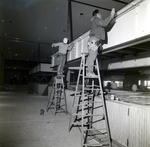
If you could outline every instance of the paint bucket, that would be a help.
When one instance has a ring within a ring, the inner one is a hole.
[[[113,100],[115,99],[115,95],[111,94],[110,99]]]
[[[44,111],[45,113],[44,109],[40,109],[40,115],[44,115]]]

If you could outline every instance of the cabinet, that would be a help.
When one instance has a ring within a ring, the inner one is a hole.
[[[137,107],[130,107],[129,122],[130,126],[129,133],[129,147],[150,147],[150,109],[143,108]]]
[[[107,106],[107,107],[109,122],[111,134],[112,139],[116,141],[126,147],[150,147],[150,107],[148,106],[137,105],[129,103],[122,102],[108,101],[106,102]]]
[[[116,141],[124,146],[127,146],[128,133],[129,119],[128,110],[129,112],[129,107],[126,105],[121,105],[120,103],[116,103],[109,101],[106,102],[107,108],[108,116],[110,128],[110,131],[112,139]]]

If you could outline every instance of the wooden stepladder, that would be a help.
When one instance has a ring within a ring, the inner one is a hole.
[[[54,77],[53,77],[51,82],[53,82],[48,99],[47,110],[48,111],[49,109],[53,109],[55,110],[55,114],[57,113],[61,113],[65,112],[67,115],[67,108],[66,95],[65,90],[63,77],[65,76],[61,75],[58,75]]]
[[[85,58],[86,54],[82,54],[82,55],[79,72],[77,82],[75,93],[73,94],[74,96],[72,108],[72,113],[70,118],[69,129],[70,132],[73,127],[78,127],[81,133],[81,146],[84,147],[91,147],[95,146],[96,147],[111,147],[111,141],[109,125],[108,120],[107,111],[105,101],[105,96],[103,91],[102,86],[101,78],[99,68],[98,61],[96,58],[96,63],[95,68],[97,72],[97,74],[94,78],[92,77],[87,77],[86,74],[86,69]],[[95,93],[99,92],[99,94]]]

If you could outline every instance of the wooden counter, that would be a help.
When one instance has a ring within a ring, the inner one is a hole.
[[[107,100],[106,103],[109,121],[111,136],[113,140],[126,147],[150,147],[150,105],[141,105],[133,103],[126,102],[114,100]],[[72,107],[73,97],[69,95],[74,92],[71,90],[66,90],[66,94],[67,102],[68,112],[71,113]],[[105,124],[100,123],[102,122],[96,122],[98,123],[94,124],[94,127],[100,129],[101,127],[102,129]],[[99,108],[93,111],[95,112],[93,113],[97,114],[101,113],[102,109],[103,108]],[[96,97],[96,102],[97,100],[101,101],[99,97]],[[131,95],[133,95],[132,96],[136,94],[127,93]],[[95,116],[94,119],[97,119]],[[78,101],[77,99],[76,102]]]
[[[110,126],[111,134],[112,139],[125,146],[134,147],[150,147],[150,106],[141,105],[123,102],[115,101],[107,101],[106,103],[107,107],[109,122]]]

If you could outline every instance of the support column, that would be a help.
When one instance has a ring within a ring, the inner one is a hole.
[[[38,62],[37,60],[38,64],[41,62],[40,55],[40,43],[38,43]]]
[[[69,68],[66,76],[67,86],[68,89],[70,86],[70,71]]]
[[[72,9],[71,0],[68,0],[68,13],[67,26],[67,36],[69,40],[69,42],[72,42],[73,40],[73,36],[72,23]]]
[[[4,60],[5,60],[0,51],[0,85],[3,85],[4,83]]]

